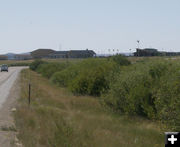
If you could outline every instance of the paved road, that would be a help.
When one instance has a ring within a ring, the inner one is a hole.
[[[0,72],[0,108],[1,108],[3,104],[6,100],[13,85],[18,76],[19,72],[25,67],[10,67],[9,70],[9,72]]]
[[[11,109],[15,107],[15,105],[16,101],[19,96],[19,84],[17,80],[16,79],[18,78],[20,71],[27,67],[10,67],[9,70],[9,72],[0,72],[0,147],[9,147],[11,146],[11,142],[14,140],[16,135],[15,132],[9,131],[3,131],[2,128],[7,127],[7,128],[13,126],[14,126],[14,120],[11,114]]]

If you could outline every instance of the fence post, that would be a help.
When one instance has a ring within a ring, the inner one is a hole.
[[[29,92],[28,103],[30,107],[31,99],[31,84],[29,82]]]

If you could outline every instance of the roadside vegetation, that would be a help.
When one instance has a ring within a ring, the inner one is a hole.
[[[16,128],[18,132],[18,137],[25,147],[53,146],[54,147],[67,146],[71,147],[72,146],[76,147],[82,146],[107,147],[111,146],[134,147],[159,147],[164,145],[164,135],[160,129],[161,125],[139,117],[129,117],[124,115],[120,115],[110,111],[101,105],[100,98],[95,98],[87,95],[77,96],[74,95],[65,88],[63,88],[52,83],[48,78],[44,77],[39,74],[28,69],[22,71],[21,76],[21,97],[19,100],[19,105],[15,114],[15,118]],[[28,107],[28,84],[30,80],[32,87],[31,105]],[[70,64],[65,70],[71,66]]]
[[[33,83],[33,100],[30,108],[21,106],[18,111],[16,117],[17,126],[24,125],[23,130],[27,129],[28,125],[32,125],[30,130],[35,132],[26,132],[28,137],[31,134],[36,134],[38,125],[41,129],[41,115],[43,118],[43,123],[49,118],[45,127],[50,126],[55,128],[46,128],[53,130],[51,135],[57,135],[56,137],[47,139],[45,145],[54,146],[128,146],[161,146],[163,141],[161,132],[176,131],[180,129],[180,80],[180,63],[173,59],[169,58],[148,58],[136,60],[128,60],[125,57],[117,55],[117,56],[106,58],[96,58],[80,60],[76,62],[52,62],[41,60],[36,60],[30,64],[30,70],[24,70],[22,73],[22,84],[26,83],[29,78]],[[27,91],[26,86],[22,86],[21,104],[26,105]],[[24,121],[20,117],[25,110],[30,116],[35,117],[30,121],[28,116]],[[20,131],[19,137],[28,146],[33,145],[31,141],[28,143],[24,137]],[[131,140],[127,143],[123,141],[123,135],[127,131],[126,137]],[[41,145],[41,139],[34,142],[34,145]],[[41,138],[45,128],[43,128],[39,138]],[[118,140],[115,136],[120,137],[119,142],[114,140]],[[133,142],[128,135],[135,139]],[[37,129],[33,131],[33,126]],[[61,132],[59,137],[57,132]],[[154,123],[158,124],[155,127]],[[153,134],[156,139],[153,139]]]
[[[46,62],[41,60],[37,60],[33,62],[30,66],[30,70],[31,69],[41,74],[45,77],[49,78],[52,82],[59,86],[63,87],[67,87],[71,92],[77,95],[83,95],[100,96],[101,94],[109,89],[109,80],[110,80],[109,76],[117,70],[118,66],[121,65],[130,65],[130,61],[128,61],[125,57],[121,56],[114,56],[116,57],[106,59],[102,58],[103,59],[95,58],[83,60],[75,63],[70,62],[62,63],[50,62]]]
[[[53,83],[61,87],[67,87],[73,94],[78,95],[86,95],[98,97],[102,104],[108,107],[116,113],[121,114],[134,115],[143,117],[151,120],[155,120],[160,121],[165,124],[167,128],[174,131],[178,131],[180,128],[180,115],[178,115],[180,111],[180,100],[179,102],[180,94],[180,78],[180,64],[175,60],[170,59],[166,58],[146,58],[143,60],[138,60],[133,64],[123,56],[118,55],[113,57],[105,58],[100,58],[88,59],[80,61],[75,63],[69,62],[60,63],[52,62],[47,62],[39,60],[33,62],[30,67],[33,70],[41,74],[48,79]]]
[[[134,115],[141,116],[147,118],[151,120],[156,120],[160,121],[165,124],[169,129],[166,130],[177,131],[180,129],[180,112],[180,68],[180,63],[176,61],[170,60],[164,60],[153,60],[142,62],[137,63],[127,67],[124,67],[123,70],[115,75],[114,80],[111,81],[108,93],[105,93],[102,97],[104,103],[108,105],[114,112],[122,114]]]

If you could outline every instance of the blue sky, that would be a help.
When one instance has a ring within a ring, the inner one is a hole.
[[[120,52],[129,52],[129,49],[135,50],[137,45],[136,39],[141,41],[141,48],[150,47],[158,48],[159,50],[174,51],[180,51],[180,0],[27,0],[0,0],[0,54],[10,52],[14,52],[18,53],[31,51],[37,48],[50,48],[59,50],[78,49],[92,49],[99,53],[108,53],[108,49],[119,49]]]

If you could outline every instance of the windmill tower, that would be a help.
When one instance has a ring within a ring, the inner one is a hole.
[[[59,44],[59,51],[61,51],[62,47],[62,46],[63,45]]]
[[[140,40],[137,40],[137,47],[139,50],[140,46]]]

